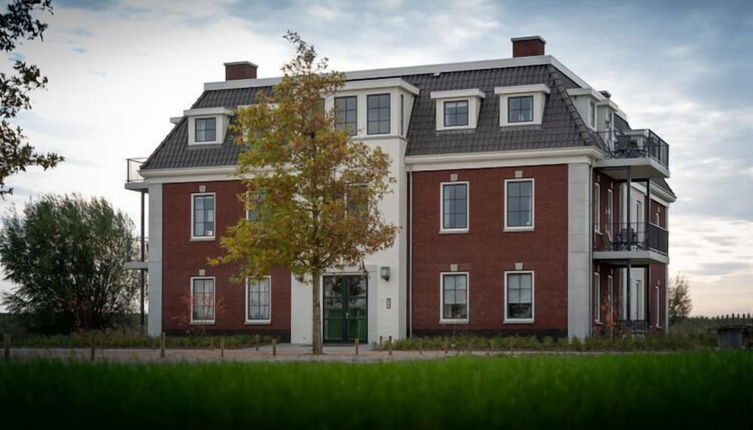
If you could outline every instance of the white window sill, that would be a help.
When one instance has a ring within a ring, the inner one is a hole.
[[[438,322],[441,324],[468,324],[468,319],[442,319]]]
[[[463,130],[469,130],[476,129],[476,127],[469,125],[464,125],[462,126],[446,126],[438,127],[437,126],[436,131],[444,131]]]
[[[532,227],[504,227],[503,231],[506,232],[529,232],[534,231],[534,227],[530,226]]]
[[[246,325],[269,325],[271,324],[271,320],[247,320],[243,323]]]
[[[212,321],[192,321],[191,320],[190,325],[213,325],[215,324],[215,320],[210,320]]]
[[[188,240],[191,241],[213,241],[215,240],[215,236],[210,236],[212,237],[192,237]]]
[[[532,324],[534,323],[534,319],[504,319],[504,324]]]
[[[439,231],[439,234],[464,234],[469,232],[469,229],[465,228],[467,229],[444,229]]]
[[[538,125],[542,125],[542,123],[540,122],[531,121],[527,122],[522,122],[508,123],[504,123],[500,124],[501,129],[502,128],[509,127],[523,126]]]
[[[594,233],[600,235],[602,235],[602,231],[600,230],[594,230]]]

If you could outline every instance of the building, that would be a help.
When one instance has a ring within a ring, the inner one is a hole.
[[[323,326],[325,341],[377,341],[379,337],[462,333],[542,335],[580,337],[617,329],[662,331],[667,329],[668,207],[676,198],[668,184],[668,145],[649,129],[633,129],[609,92],[595,90],[552,56],[545,55],[545,40],[537,36],[512,39],[513,57],[506,59],[349,72],[342,92],[324,101],[342,112],[339,125],[357,130],[354,136],[389,153],[396,182],[381,208],[386,220],[403,226],[393,246],[366,259],[363,266],[324,275]],[[256,79],[257,66],[249,62],[225,63],[226,81],[205,83],[203,95],[180,117],[170,119],[175,126],[147,160],[130,160],[127,187],[148,195],[149,260],[129,263],[149,276],[149,334],[192,330],[273,334],[296,343],[311,343],[311,290],[280,266],[265,279],[241,284],[230,282],[238,267],[209,267],[206,258],[221,255],[219,237],[245,213],[237,197],[243,186],[233,176],[239,148],[225,134],[236,107],[252,104],[257,91],[268,91],[278,78]]]

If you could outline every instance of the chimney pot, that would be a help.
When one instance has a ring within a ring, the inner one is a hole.
[[[225,69],[225,80],[227,81],[245,79],[257,79],[257,65],[248,61],[239,61],[237,62],[228,62],[224,63]]]
[[[513,58],[519,57],[532,56],[545,55],[545,45],[546,41],[539,35],[533,35],[535,36],[515,37],[511,38],[513,54]]]

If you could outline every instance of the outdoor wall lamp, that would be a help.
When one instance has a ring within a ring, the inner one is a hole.
[[[295,275],[296,282],[297,280],[299,283],[303,283],[304,279],[304,276],[302,274],[299,274]]]
[[[380,274],[381,278],[387,281],[391,280],[390,279],[391,271],[389,266],[382,266],[380,270]]]

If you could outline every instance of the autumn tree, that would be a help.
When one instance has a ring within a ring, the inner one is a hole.
[[[5,188],[5,181],[11,175],[25,170],[29,166],[39,166],[45,169],[53,167],[59,162],[64,158],[54,153],[39,153],[28,143],[20,126],[13,127],[9,121],[22,110],[31,108],[29,91],[47,86],[47,78],[42,76],[37,66],[28,64],[19,56],[12,60],[12,72],[8,74],[0,71],[0,197],[13,192],[11,188]],[[34,17],[35,12],[52,12],[51,0],[13,0],[7,6],[7,12],[0,14],[0,52],[12,54],[20,40],[41,39],[47,24]]]
[[[312,348],[314,354],[322,354],[321,306],[320,301],[321,275],[327,270],[362,264],[364,257],[392,245],[398,228],[383,221],[377,204],[395,180],[389,176],[390,158],[378,147],[373,148],[352,138],[347,130],[339,130],[334,126],[335,110],[324,110],[324,98],[335,94],[346,82],[342,73],[328,70],[327,58],[318,59],[314,47],[302,40],[298,34],[289,32],[284,37],[296,47],[296,56],[282,68],[283,77],[270,93],[259,95],[255,104],[239,111],[231,129],[242,149],[238,159],[237,173],[246,188],[239,197],[251,215],[231,227],[220,241],[226,253],[212,263],[242,262],[237,280],[262,278],[275,266],[285,266],[310,286],[313,300],[313,319]]]
[[[692,309],[691,299],[689,295],[689,284],[686,278],[679,274],[671,281],[669,288],[669,314],[670,322],[673,323],[680,321],[688,317]]]

